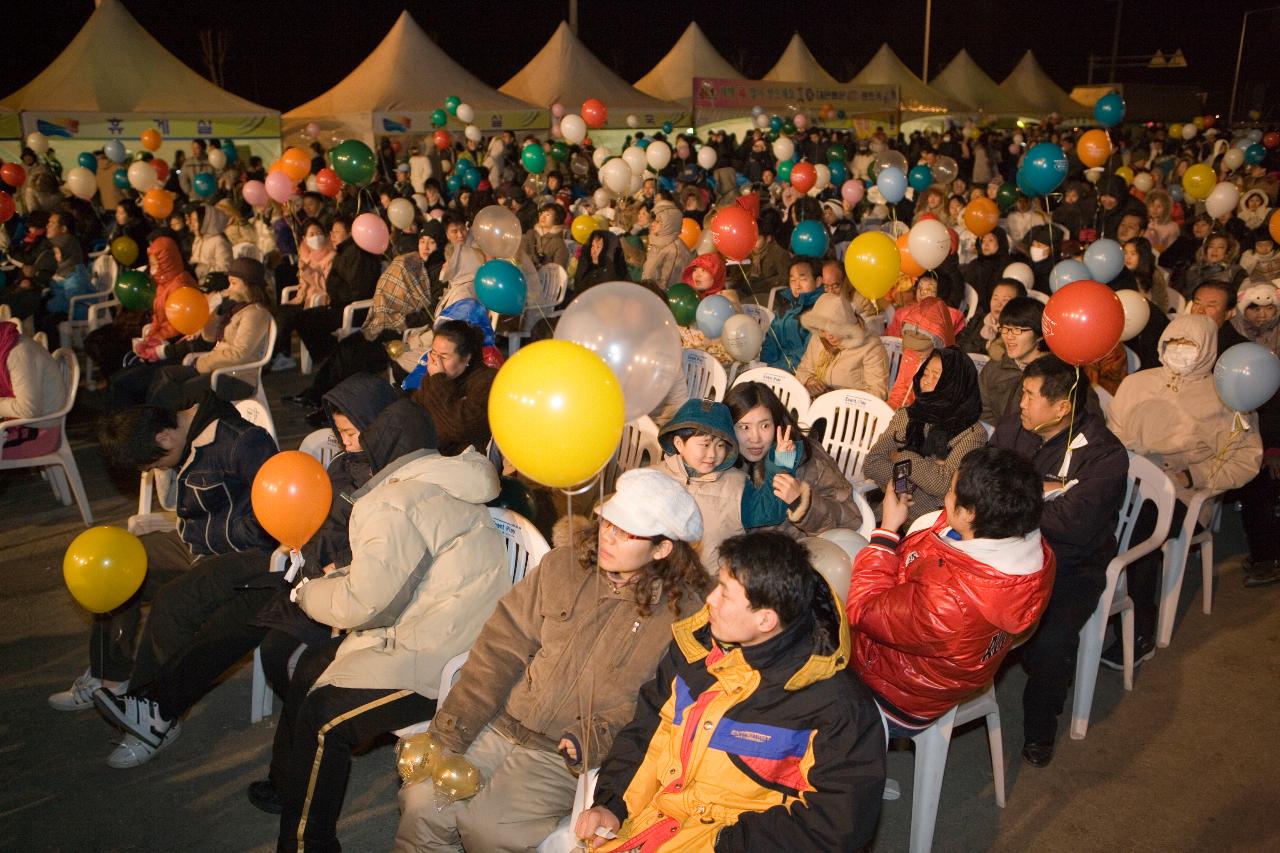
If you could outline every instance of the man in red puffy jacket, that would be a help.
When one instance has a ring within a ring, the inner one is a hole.
[[[1028,461],[1009,451],[988,447],[972,451],[962,462],[944,501],[944,509],[932,525],[900,539],[898,531],[906,520],[911,497],[888,489],[880,526],[855,560],[846,607],[854,639],[851,666],[873,693],[886,717],[892,736],[911,736],[991,682],[1007,651],[1029,636],[1049,600],[1055,573],[1054,555],[1039,532],[1043,487]]]

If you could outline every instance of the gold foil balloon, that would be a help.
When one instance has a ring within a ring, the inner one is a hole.
[[[431,779],[435,767],[442,754],[442,748],[430,732],[424,732],[401,739],[397,746],[397,769],[404,784],[409,785]]]
[[[452,755],[436,761],[432,777],[437,797],[451,802],[468,799],[479,791],[482,781],[479,771],[462,756]]]
[[[404,353],[406,348],[403,341],[397,339],[386,342],[385,349],[389,357],[393,359],[398,359]]]

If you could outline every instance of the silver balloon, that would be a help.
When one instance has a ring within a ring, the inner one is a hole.
[[[736,314],[725,321],[721,332],[720,343],[735,360],[744,363],[751,362],[759,356],[763,341],[763,331],[755,319],[746,314]]]
[[[813,566],[831,586],[843,604],[848,593],[852,568],[852,558],[840,544],[821,537],[806,537],[800,541],[807,549]]]
[[[950,186],[958,176],[958,165],[952,157],[944,155],[936,158],[932,171],[935,183],[940,184],[950,190]]]
[[[560,318],[555,333],[555,339],[578,343],[600,356],[609,366],[619,381],[624,395],[624,416],[629,421],[648,414],[660,404],[673,384],[683,373],[680,332],[670,309],[657,295],[634,283],[618,281],[593,286],[576,297]]]
[[[472,228],[477,246],[490,258],[513,258],[519,249],[522,233],[519,221],[515,214],[502,206],[494,204],[486,207],[479,211],[474,218]]]
[[[899,169],[905,175],[909,170],[906,158],[903,154],[895,150],[890,149],[886,149],[877,155],[875,162],[877,174],[886,168],[893,167]]]

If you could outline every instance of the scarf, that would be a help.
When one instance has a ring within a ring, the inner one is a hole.
[[[84,262],[83,251],[77,239],[67,233],[50,239],[51,244],[60,251],[61,259],[54,274],[58,279],[64,279],[74,273],[77,267],[81,266]]]
[[[914,400],[906,409],[908,417],[905,440],[900,448],[926,456],[942,459],[948,455],[950,441],[958,434],[977,422],[981,413],[981,401],[976,368],[968,355],[953,346],[936,350],[934,354],[942,359],[942,373],[934,390],[927,392],[921,390],[921,377],[931,357],[922,361],[912,381]]]
[[[14,391],[7,361],[10,353],[17,345],[21,337],[21,333],[13,323],[7,322],[0,322],[0,397],[14,397]]]
[[[215,342],[222,342],[228,326],[233,317],[242,310],[249,307],[250,303],[241,302],[230,299],[224,299],[216,310],[219,320],[215,334]]]

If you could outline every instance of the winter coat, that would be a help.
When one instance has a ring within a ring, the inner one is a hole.
[[[601,852],[631,849],[644,842],[646,851],[837,851],[861,849],[871,842],[878,819],[885,772],[884,728],[867,689],[846,672],[850,644],[848,627],[832,593],[833,612],[806,613],[783,632],[757,645],[726,650],[712,638],[707,608],[673,626],[674,639],[653,680],[642,689],[633,721],[618,735],[597,779],[595,801],[623,821],[616,840],[597,847]]]
[[[915,304],[912,310],[911,323],[924,332],[941,341],[943,346],[952,346],[955,341],[955,329],[949,308],[941,299],[931,298]],[[886,402],[895,410],[910,404],[914,398],[913,380],[923,361],[921,353],[904,345],[897,375]]]
[[[264,305],[253,303],[238,307],[223,327],[222,315],[213,314],[201,334],[205,341],[215,343],[212,350],[196,357],[194,365],[201,374],[212,373],[215,369],[250,363],[261,358],[269,336],[272,319],[271,313]]]
[[[775,317],[765,335],[760,357],[768,366],[792,372],[798,368],[809,341],[810,331],[802,326],[800,320],[802,315],[813,307],[825,291],[819,288],[786,301],[787,308]]]
[[[69,275],[62,277],[55,276],[49,280],[49,295],[45,310],[51,314],[68,314],[70,310],[70,298],[78,296],[87,295],[95,292],[95,288],[89,278],[86,268],[82,265],[77,265]],[[76,310],[75,316],[70,318],[75,321],[85,321],[88,316],[88,306],[80,303]]]
[[[1179,499],[1188,504],[1193,490],[1208,489],[1219,492],[1245,485],[1257,475],[1261,467],[1262,448],[1256,414],[1241,415],[1230,411],[1217,395],[1212,370],[1217,357],[1216,329],[1212,320],[1201,315],[1179,315],[1172,320],[1160,338],[1161,357],[1169,340],[1181,337],[1198,344],[1199,358],[1185,374],[1178,374],[1164,366],[1134,373],[1121,382],[1107,415],[1108,427],[1128,450],[1151,459],[1171,476]],[[1191,476],[1192,488],[1185,486],[1184,471]]]
[[[849,302],[836,294],[824,294],[810,311],[801,316],[801,326],[816,334],[811,335],[794,376],[802,383],[815,380],[831,389],[848,389],[863,391],[883,400],[888,395],[888,360],[886,351],[879,337],[868,333]],[[840,336],[839,349],[831,353],[821,336],[821,331]]]
[[[491,437],[488,415],[488,397],[498,371],[481,363],[477,353],[470,366],[456,380],[442,373],[424,375],[421,386],[413,393],[413,400],[430,414],[438,432],[440,453],[446,456],[454,456],[470,446],[484,453]]]
[[[190,264],[194,271],[196,279],[201,280],[210,272],[226,272],[229,268],[232,257],[231,243],[223,233],[229,222],[227,214],[213,205],[206,205],[199,233],[193,237],[190,259]]]
[[[910,479],[917,487],[908,518],[909,523],[925,514],[942,508],[943,499],[962,460],[970,451],[985,446],[987,436],[981,422],[973,425],[953,436],[948,444],[948,456],[944,459],[927,457],[912,451],[904,451],[903,457],[912,460],[912,470]],[[890,456],[906,441],[908,410],[904,408],[896,411],[888,426],[869,450],[864,461],[864,477],[874,482],[883,490],[891,487],[893,461]],[[926,424],[926,435],[934,428]]]
[[[535,266],[540,267],[548,263],[554,263],[566,269],[569,262],[569,253],[565,238],[565,228],[559,224],[547,228],[538,225],[524,233],[522,240],[522,250],[533,262]]]
[[[982,367],[979,373],[979,389],[982,401],[981,421],[994,425],[1006,416],[1018,413],[1020,409],[1021,385],[1023,370],[1016,362],[1005,353],[997,360],[992,360]]]
[[[510,587],[504,538],[494,527],[485,504],[499,494],[498,473],[486,458],[473,450],[451,458],[432,450],[418,450],[393,460],[358,491],[350,522],[351,564],[295,588],[296,599],[302,610],[316,621],[350,632],[316,686],[411,691],[433,699],[438,695],[441,670],[451,658],[471,647],[492,607]]]
[[[1006,653],[1032,632],[1049,600],[1055,575],[1055,556],[1038,529],[1020,538],[959,540],[953,537],[944,512],[931,527],[901,539],[897,533],[877,528],[869,545],[856,556],[845,606],[854,640],[851,668],[878,697],[889,716],[916,725],[933,720],[991,683]]]
[[[572,289],[576,295],[598,284],[617,281],[630,281],[629,273],[618,235],[606,230],[601,229],[592,232],[582,249],[572,281]],[[591,259],[591,245],[599,237],[603,242],[598,263],[593,263]]]
[[[797,468],[793,474],[799,484],[801,495],[795,504],[787,508],[786,520],[774,525],[752,528],[778,531],[798,539],[808,536],[816,536],[835,528],[860,529],[862,517],[851,499],[852,490],[848,480],[832,458],[822,447],[814,443],[797,441],[796,448],[800,455]],[[767,468],[763,461],[747,464],[744,468],[753,487],[771,489],[771,477],[766,484]]]
[[[485,726],[491,724],[516,743],[555,752],[562,736],[575,741],[579,757],[585,750],[591,767],[600,766],[616,735],[633,717],[638,690],[651,679],[670,642],[672,623],[702,608],[702,596],[683,596],[679,617],[674,617],[659,583],[643,591],[649,613],[641,616],[636,601],[637,590],[627,587],[616,589],[582,567],[572,546],[552,549],[527,576],[504,595],[482,629],[459,678],[433,720],[432,730],[443,745],[461,755]],[[589,726],[584,725],[581,714],[584,708],[593,707]]]
[[[679,281],[682,273],[694,256],[679,238],[683,217],[678,208],[669,201],[659,200],[653,207],[653,223],[650,229],[648,246],[645,263],[642,272],[642,280],[654,281],[663,290]]]
[[[330,307],[340,310],[353,302],[373,298],[381,268],[379,257],[361,249],[352,238],[338,246],[325,285]]]
[[[703,521],[703,537],[698,549],[704,566],[713,577],[719,570],[718,548],[720,543],[729,537],[745,532],[742,507],[746,476],[742,471],[732,468],[733,458],[726,458],[726,465],[720,470],[705,474],[690,474],[679,454],[671,453],[652,465],[678,482],[693,496],[700,509]]]
[[[160,345],[181,335],[167,318],[165,306],[169,295],[181,287],[196,287],[196,282],[186,270],[176,244],[170,237],[158,237],[149,244],[148,251],[151,267],[151,276],[156,285],[150,327],[138,348],[139,353],[144,359],[153,360]]]
[[[59,366],[46,349],[31,338],[23,335],[9,352],[3,368],[8,374],[14,396],[0,397],[0,419],[27,419],[45,416],[59,410],[66,402],[66,390]]]
[[[742,269],[750,283],[751,291],[761,297],[766,297],[771,288],[788,285],[791,256],[786,250],[771,238],[765,240],[763,246],[758,250],[754,250],[746,260]]]
[[[328,241],[321,250],[314,250],[304,240],[299,248],[298,280],[300,285],[297,304],[307,307],[311,297],[317,295],[327,296],[326,284],[336,253]]]

